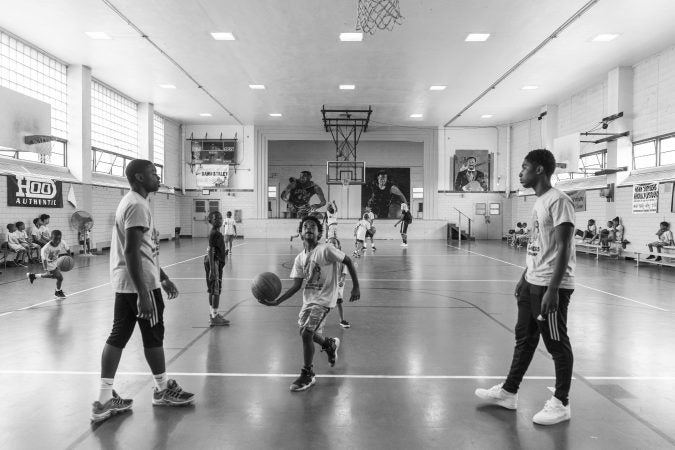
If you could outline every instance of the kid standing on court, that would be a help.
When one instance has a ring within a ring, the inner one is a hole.
[[[516,342],[509,373],[504,382],[489,389],[476,389],[475,394],[483,400],[513,410],[517,408],[519,387],[534,355],[541,335],[554,362],[556,379],[554,395],[533,418],[534,423],[542,425],[553,425],[570,419],[569,393],[573,370],[573,354],[567,331],[567,314],[571,296],[575,287],[574,274],[576,264],[574,236],[575,211],[571,198],[551,185],[550,180],[556,166],[554,155],[546,149],[537,149],[528,153],[523,162],[520,174],[520,182],[524,188],[533,188],[537,197],[533,209],[532,232],[527,246],[526,269],[515,289],[518,312],[515,333]]]
[[[345,320],[344,316],[343,305],[343,300],[345,281],[346,276],[348,272],[347,268],[344,264],[340,264],[340,274],[338,282],[338,288],[337,307],[339,315],[340,320],[339,325],[343,328],[350,328],[351,326],[349,322]],[[339,250],[341,250],[341,246],[340,241],[336,238],[329,238],[326,243],[332,245]]]
[[[212,227],[208,240],[209,244],[207,255],[205,256],[204,263],[206,275],[207,289],[209,294],[210,314],[210,326],[222,326],[229,325],[230,321],[220,314],[218,310],[220,298],[220,294],[222,290],[222,278],[226,252],[224,236],[220,232],[220,228],[223,223],[223,218],[220,212],[216,211],[211,211],[208,216],[208,221]]]
[[[223,222],[221,214],[221,221],[224,226],[225,243],[226,245],[224,256],[232,253],[232,244],[234,239],[237,235],[236,224],[234,219],[232,219],[232,214],[230,210],[226,214],[226,218]]]
[[[327,213],[325,217],[325,222],[327,225],[326,240],[333,238],[336,239],[338,238],[337,233],[338,222],[337,211],[337,206],[333,200],[327,207]]]
[[[62,239],[62,233],[58,230],[51,231],[51,239],[41,250],[41,256],[42,262],[45,272],[41,274],[29,273],[27,275],[31,284],[38,278],[52,278],[56,279],[56,289],[54,295],[59,298],[65,298],[66,296],[61,289],[63,281],[63,276],[57,265],[58,258],[62,255],[68,255],[68,247]]]
[[[268,306],[277,306],[295,294],[302,287],[303,279],[306,280],[303,296],[303,305],[299,315],[298,323],[302,337],[304,365],[299,376],[290,387],[290,391],[303,391],[315,384],[315,375],[313,370],[314,344],[318,344],[327,353],[329,365],[333,367],[338,358],[339,339],[324,337],[323,332],[326,317],[331,308],[336,306],[341,263],[347,267],[353,283],[350,301],[357,301],[360,297],[359,283],[354,266],[350,258],[332,245],[318,243],[323,231],[322,222],[317,217],[309,216],[303,219],[299,227],[304,249],[295,259],[290,276],[294,281],[292,286],[276,300],[258,302]]]
[[[398,226],[399,222],[401,224],[400,233],[402,240],[401,247],[408,247],[407,240],[407,230],[408,226],[412,221],[412,216],[408,208],[407,204],[403,203],[401,206],[401,213],[402,211],[401,217],[394,225],[394,227]]]
[[[355,243],[355,249],[352,255],[356,258],[360,258],[362,249],[366,248],[365,247],[365,240],[367,231],[371,228],[370,222],[366,218],[365,213],[364,216],[358,223],[354,231]]]

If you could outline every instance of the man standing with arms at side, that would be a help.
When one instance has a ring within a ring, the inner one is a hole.
[[[574,272],[576,263],[574,237],[575,216],[573,203],[567,195],[551,186],[550,179],[555,169],[555,158],[549,150],[537,149],[528,153],[522,165],[520,181],[524,188],[533,188],[537,197],[533,208],[532,219],[533,227],[527,247],[526,269],[515,289],[518,309],[518,317],[515,332],[516,343],[509,374],[504,382],[489,389],[476,389],[475,394],[480,398],[508,409],[516,409],[519,386],[535,353],[541,333],[547,349],[554,361],[556,379],[554,395],[533,418],[534,423],[542,425],[552,425],[571,419],[569,395],[573,370],[573,354],[567,331],[567,313],[571,295],[574,289]]]
[[[110,257],[111,283],[115,292],[114,317],[112,329],[102,353],[99,397],[92,405],[92,422],[100,422],[117,413],[131,409],[133,400],[121,398],[113,389],[113,383],[123,350],[130,338],[137,322],[141,331],[145,357],[153,375],[155,385],[153,393],[152,404],[158,406],[180,406],[193,404],[194,394],[184,391],[175,380],[167,378],[163,345],[164,333],[163,311],[164,305],[160,285],[166,292],[170,300],[178,296],[178,289],[159,266],[159,242],[147,198],[149,194],[158,190],[160,184],[154,163],[136,158],[127,165],[125,173],[132,190],[124,196],[117,209],[112,236]]]

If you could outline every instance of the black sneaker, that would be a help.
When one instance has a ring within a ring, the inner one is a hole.
[[[58,290],[56,291],[55,291],[54,295],[59,298],[66,298],[66,296],[62,290]]]
[[[646,258],[648,260],[655,259],[655,256],[653,255],[651,255]]]
[[[655,261],[657,262],[662,261],[662,257],[661,256],[657,256],[659,257],[656,257]]]
[[[340,338],[326,338],[326,346],[321,349],[327,353],[328,361],[331,367],[334,366],[338,358],[338,349],[340,345]]]
[[[341,320],[339,324],[342,328],[350,328],[350,326],[351,326],[349,322],[345,320]]]
[[[29,280],[32,285],[37,277],[34,273],[33,273],[28,273],[27,275]]]
[[[291,384],[290,389],[291,391],[296,392],[303,391],[315,384],[315,375],[313,371],[314,370],[303,368],[299,377]]]

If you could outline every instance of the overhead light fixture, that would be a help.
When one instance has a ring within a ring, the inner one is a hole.
[[[418,113],[414,113],[409,116],[411,118],[422,118],[423,116],[423,114]]]
[[[353,90],[355,89],[355,85],[351,84],[341,84],[343,85],[339,85],[339,89],[342,90]]]
[[[164,89],[176,89],[176,86],[172,84],[159,84],[159,88],[160,87]]]
[[[232,32],[213,32],[211,34],[214,40],[232,41],[236,40]]]
[[[606,33],[604,34],[599,34],[590,41],[595,42],[608,42],[612,41],[618,37],[619,37],[619,34]]]
[[[525,85],[521,87],[521,90],[535,90],[539,88],[539,86],[535,85]]]
[[[91,31],[89,32],[85,32],[86,35],[90,38],[96,40],[108,40],[112,39],[107,33],[99,31]]]
[[[428,89],[431,91],[442,91],[446,89],[448,87],[444,85],[433,85]]]
[[[340,41],[347,42],[361,42],[363,39],[363,33],[357,32],[346,32],[344,33],[340,33],[339,36]]]
[[[200,113],[199,115],[202,117],[210,117],[213,115],[210,113]]]
[[[269,116],[272,117],[282,117],[282,114],[280,113],[270,113]]]
[[[253,90],[264,90],[266,89],[265,85],[257,84],[249,84],[249,88]]]
[[[481,115],[481,118],[485,119],[489,118],[491,118],[494,116],[491,114],[485,114]]]
[[[482,42],[486,41],[490,37],[490,33],[469,33],[465,39],[466,42]]]

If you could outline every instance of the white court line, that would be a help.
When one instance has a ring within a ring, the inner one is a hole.
[[[56,301],[61,299],[58,298],[51,298],[51,299],[36,303],[29,306],[23,307],[12,311],[8,311],[0,314],[0,317],[6,316],[19,311],[23,311],[29,309],[51,302]],[[68,294],[67,298],[70,298],[76,295],[100,288],[106,286],[111,283],[109,282],[103,284]],[[202,254],[195,257],[167,265],[161,267],[166,268],[171,267],[180,264],[194,260],[205,256],[205,254]],[[239,244],[240,246],[245,244]]]
[[[586,285],[577,282],[576,285],[584,288],[598,292],[621,299],[638,304],[661,311],[666,312],[670,312],[670,310],[666,309],[650,304],[623,296],[602,290]],[[525,269],[525,267],[506,261],[476,252],[459,248],[448,244],[449,247],[465,251],[469,253],[473,254],[497,261],[509,265],[523,269]]]
[[[517,283],[518,280],[511,279],[505,280],[492,280],[478,279],[474,280],[464,279],[377,279],[363,278],[359,277],[359,281],[380,282],[395,282],[393,281],[402,282],[469,282],[473,283],[486,282],[500,282]],[[223,281],[251,281],[253,278],[223,278]],[[173,280],[199,280],[203,281],[205,277],[183,278],[172,277]],[[281,281],[292,281],[292,278],[280,278]]]
[[[505,375],[386,375],[364,374],[316,374],[317,378],[369,379],[435,379],[446,380],[503,379]],[[243,373],[175,372],[171,371],[172,376],[198,377],[249,378],[297,378],[297,373],[288,374],[282,373]],[[65,371],[43,370],[0,370],[0,375],[43,375],[47,376],[62,375],[95,376],[100,376],[100,371]],[[646,381],[675,381],[675,376],[584,376],[583,379],[600,381],[605,380]],[[130,376],[151,376],[150,372],[118,372],[117,375]],[[525,376],[524,379],[535,380],[555,380],[555,376]]]

